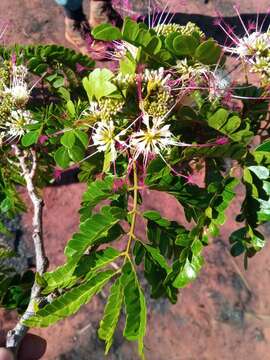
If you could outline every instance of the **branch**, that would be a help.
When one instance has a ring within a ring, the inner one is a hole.
[[[31,150],[32,163],[30,168],[28,167],[27,162],[29,154],[22,151],[16,144],[12,146],[19,161],[23,176],[26,183],[26,187],[34,209],[33,220],[33,228],[32,237],[34,245],[36,261],[36,270],[41,277],[48,267],[48,260],[45,254],[45,251],[43,243],[43,228],[42,224],[43,202],[36,189],[33,180],[36,172],[37,164],[37,159],[35,150]],[[28,329],[23,323],[23,321],[31,317],[35,312],[35,304],[39,302],[41,287],[35,280],[31,292],[30,301],[26,310],[14,329],[10,330],[7,335],[6,347],[11,349],[14,353],[16,355],[21,342],[28,330]]]

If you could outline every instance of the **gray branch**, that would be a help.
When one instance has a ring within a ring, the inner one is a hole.
[[[29,158],[29,153],[23,151],[16,145],[12,145],[13,149],[18,159],[22,171],[22,175],[25,180],[27,191],[33,205],[33,228],[32,237],[34,245],[36,261],[36,271],[41,275],[45,272],[48,266],[48,260],[46,256],[43,241],[43,228],[42,224],[43,206],[43,200],[39,195],[33,181],[36,172],[37,162],[36,152],[31,149],[31,167],[28,166]],[[7,333],[6,347],[12,350],[16,355],[21,342],[29,329],[23,324],[23,321],[29,319],[35,312],[35,304],[39,302],[41,289],[40,285],[35,281],[31,290],[31,297],[27,309],[15,327]]]

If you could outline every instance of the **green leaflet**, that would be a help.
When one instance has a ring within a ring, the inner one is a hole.
[[[163,268],[168,274],[171,270],[171,269],[169,265],[168,265],[166,260],[161,254],[158,248],[155,248],[151,246],[145,244],[144,246],[147,251],[150,255],[153,260],[159,264],[161,268]]]
[[[110,41],[117,40],[121,39],[122,35],[120,30],[116,27],[110,24],[108,24],[104,23],[99,25],[92,30],[92,34],[94,38],[99,40],[106,41]]]
[[[101,180],[97,180],[89,184],[86,192],[84,193],[83,198],[83,203],[87,203],[88,206],[90,211],[101,201],[107,199],[111,199],[110,195],[114,195],[114,198],[117,198],[119,196],[117,194],[113,194],[113,187],[114,177],[112,176],[108,176]]]
[[[113,248],[109,247],[103,250],[99,251],[98,251],[90,255],[84,255],[79,262],[74,272],[74,276],[79,277],[84,276],[82,275],[87,274],[87,278],[93,274],[94,272],[103,267],[111,263],[115,260],[120,257],[120,252]]]
[[[90,102],[94,99],[99,100],[103,97],[111,95],[111,94],[117,90],[117,88],[111,81],[110,83],[111,78],[112,80],[113,74],[110,70],[106,69],[95,69],[95,70],[91,72],[88,78],[86,76],[83,80],[83,85],[85,89],[88,96]]]
[[[221,55],[221,47],[219,46],[217,42],[210,38],[198,46],[195,53],[195,57],[201,62],[204,64],[216,64],[216,63],[219,59]]]
[[[209,207],[205,210],[205,214],[211,221],[209,228],[217,229],[217,226],[224,224],[226,220],[225,211],[228,207],[235,196],[234,188],[238,185],[239,181],[235,178],[228,177],[228,178],[223,180],[221,184],[218,184],[218,182],[211,183],[208,187],[208,191],[213,194],[213,196],[209,204]]]
[[[140,290],[140,304],[141,308],[140,319],[140,325],[138,341],[138,352],[142,359],[145,359],[144,352],[144,338],[146,334],[147,322],[147,307],[144,294],[143,293],[141,289]]]
[[[142,341],[145,333],[146,323],[146,313],[144,296],[140,287],[138,281],[136,274],[133,270],[130,264],[128,264],[123,270],[125,274],[123,281],[125,283],[124,292],[124,297],[126,313],[126,321],[123,335],[127,339],[131,341],[139,340],[139,347],[142,353],[143,346]]]
[[[100,323],[100,326],[98,332],[99,338],[106,342],[106,348],[105,353],[108,354],[113,341],[113,337],[119,318],[123,300],[123,286],[121,282],[121,277],[112,285],[110,292],[104,312],[104,316]]]
[[[257,153],[259,151],[270,152],[270,140],[268,140],[258,146],[256,149]]]
[[[101,238],[105,236],[108,232],[118,221],[124,217],[124,211],[116,207],[104,206],[99,213],[93,215],[85,221],[80,225],[80,232],[74,235],[72,239],[68,243],[65,249],[65,255],[70,259],[75,257],[78,258],[82,256],[88,247],[92,246]]]
[[[77,262],[76,259],[72,260],[72,259],[64,265],[59,267],[55,270],[54,271],[45,273],[42,278],[45,281],[46,285],[42,292],[44,294],[48,294],[56,289],[66,288],[69,284],[73,282],[74,278],[72,274],[75,268]]]
[[[215,113],[210,115],[207,121],[209,126],[215,129],[229,137],[234,142],[247,144],[250,140],[253,134],[250,130],[250,126],[247,122],[243,122],[239,116],[233,115],[227,110],[223,108],[219,108]]]
[[[191,282],[195,280],[197,276],[198,272],[199,269],[195,268],[197,267],[187,259],[183,267],[176,278],[175,279],[173,283],[173,286],[177,288],[182,288],[189,284]]]
[[[117,274],[117,272],[111,271],[106,271],[98,274],[87,282],[72,289],[63,295],[59,296],[56,300],[36,312],[36,314],[24,322],[25,325],[31,327],[46,327],[55,323],[60,320],[65,318],[77,312],[80,308],[83,305],[90,301],[92,297],[100,291],[106,284],[111,278]]]
[[[45,273],[43,277],[46,283],[46,287],[42,292],[43,294],[47,294],[57,289],[61,289],[72,285],[82,277],[89,273],[94,274],[95,271],[109,264],[118,258],[120,254],[116,249],[109,247],[105,249],[94,253],[90,255],[84,255],[78,262],[76,258],[69,261],[64,265],[58,268],[54,271]]]

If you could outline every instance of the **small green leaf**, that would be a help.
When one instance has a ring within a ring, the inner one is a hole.
[[[156,55],[161,49],[162,45],[162,43],[160,39],[156,36],[153,36],[150,41],[145,48],[148,53]]]
[[[73,131],[69,131],[69,130],[65,132],[62,136],[60,140],[61,144],[65,146],[67,148],[72,148],[74,146],[75,142],[75,136]]]
[[[228,110],[221,108],[220,107],[208,120],[208,122],[209,126],[213,128],[218,130],[222,128],[222,127],[226,122],[228,118]]]
[[[184,266],[176,278],[173,283],[173,286],[177,288],[182,288],[184,287],[188,284],[196,279],[197,275],[196,269],[195,268],[193,264],[187,259]]]
[[[81,224],[79,233],[74,234],[73,238],[69,241],[65,249],[65,255],[70,259],[79,258],[83,255],[87,248],[95,244],[100,239],[107,236],[109,230],[123,218],[124,214],[122,210],[116,207],[108,206],[104,206],[99,213],[93,215]]]
[[[203,248],[203,246],[202,242],[198,239],[196,239],[193,243],[191,247],[192,252],[194,256],[196,256],[200,254]]]
[[[233,116],[229,118],[227,122],[223,127],[222,125],[222,132],[228,134],[230,134],[237,130],[240,126],[241,124],[241,120],[239,116]]]
[[[239,241],[235,243],[234,244],[231,249],[231,251],[230,251],[232,256],[235,257],[239,256],[240,255],[245,252],[245,247],[242,242]]]
[[[257,147],[255,151],[257,152],[259,151],[270,152],[270,140],[267,140],[267,141],[261,144]]]
[[[198,60],[204,64],[208,65],[217,63],[221,55],[221,47],[212,39],[208,39],[197,47],[195,54],[195,56]]]
[[[75,130],[74,135],[75,133],[75,135],[80,141],[85,148],[87,148],[87,147],[89,143],[89,138],[87,134],[87,133],[84,132],[80,130]]]
[[[88,78],[84,78],[83,81],[83,85],[87,93],[89,100],[92,101],[94,97],[96,100],[100,100],[103,97],[108,96],[117,90],[117,87],[111,82],[110,81],[114,75],[113,74],[110,70],[106,69],[95,69],[95,70],[91,72]]]
[[[141,31],[145,29],[140,29],[139,25],[128,17],[126,17],[124,21],[123,28],[123,32],[122,30],[124,40],[128,41],[128,42],[132,41],[131,42],[135,40],[138,35],[139,31]]]
[[[173,46],[174,52],[178,55],[185,56],[189,55],[193,55],[195,51],[199,44],[199,42],[195,37],[188,35],[180,35],[176,37],[175,37],[173,41]]]
[[[173,46],[173,42],[176,37],[180,35],[176,32],[174,32],[170,34],[166,37],[165,42],[165,44],[168,50],[170,50],[173,54],[175,51]]]
[[[58,89],[58,93],[60,93],[62,98],[67,102],[70,100],[70,93],[66,88],[62,87]]]
[[[148,245],[144,244],[144,246],[147,251],[155,262],[159,264],[161,268],[163,268],[168,274],[171,270],[171,269],[164,257],[161,254],[159,250],[159,249],[153,247]]]
[[[83,149],[79,146],[76,145],[71,148],[68,149],[68,152],[70,157],[73,161],[77,163],[83,160],[85,154]]]
[[[70,159],[68,151],[69,150],[64,147],[60,147],[56,152],[54,156],[54,158],[57,164],[58,165],[62,168],[67,168],[69,165]]]
[[[70,100],[68,101],[67,102],[67,109],[70,115],[74,118],[76,114],[75,106],[73,102]]]
[[[134,74],[136,70],[136,65],[137,65],[133,58],[132,60],[127,56],[126,56],[122,58],[119,63],[120,67],[120,72],[124,75]]]
[[[23,146],[27,147],[32,145],[36,143],[37,143],[38,139],[40,135],[40,130],[38,129],[39,130],[31,131],[27,132],[22,138],[21,141]]]
[[[145,297],[141,289],[140,290],[140,305],[141,309],[140,316],[140,325],[138,341],[138,352],[140,356],[144,359],[144,338],[146,334],[147,320],[147,307]]]
[[[65,81],[64,77],[60,77],[60,75],[53,83],[53,87],[58,88],[60,88],[64,86],[65,82]]]
[[[110,24],[106,24],[101,24],[96,27],[92,30],[92,34],[95,39],[105,41],[112,41],[121,39],[122,37],[121,31],[116,27]]]

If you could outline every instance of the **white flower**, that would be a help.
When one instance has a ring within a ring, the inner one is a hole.
[[[256,31],[252,33],[243,37],[243,38],[238,39],[238,42],[235,47],[231,48],[227,48],[227,52],[228,51],[235,54],[240,56],[242,58],[255,56],[259,56],[262,52],[269,51],[270,49],[270,33],[261,33]]]
[[[24,106],[28,101],[30,96],[30,90],[28,89],[28,85],[25,80],[26,77],[28,72],[26,67],[22,65],[17,66],[13,64],[12,68],[11,77],[11,82],[10,87],[6,87],[5,91],[7,94],[11,94],[12,97],[16,105],[20,106]]]
[[[26,110],[12,110],[10,116],[7,121],[3,124],[0,125],[0,129],[5,131],[3,131],[3,133],[5,137],[5,138],[9,137],[9,140],[19,137],[23,136],[27,131],[26,126],[32,124],[36,123],[36,122],[33,118],[31,112]]]
[[[251,71],[258,73],[264,78],[266,77],[269,78],[269,68],[266,64],[270,62],[270,28],[269,26],[266,32],[262,32],[264,26],[266,21],[266,16],[259,27],[258,16],[255,24],[249,24],[249,26],[246,26],[242,18],[238,8],[235,5],[234,8],[239,18],[239,20],[246,34],[241,38],[237,36],[232,28],[221,19],[218,20],[218,24],[232,42],[234,46],[224,47],[227,52],[237,55],[242,61],[248,65],[251,65]]]
[[[150,124],[150,120],[148,115],[144,113],[143,119],[143,123],[146,127],[146,130],[141,130],[132,134],[130,140],[130,145],[134,152],[134,158],[137,159],[142,154],[144,158],[145,163],[150,155],[153,154],[157,155],[170,146],[178,144],[173,137],[173,135],[169,129],[170,125],[164,125],[164,118],[152,118],[152,127]]]
[[[152,70],[146,69],[144,73],[143,78],[144,81],[149,83],[149,82],[160,86],[161,87],[165,87],[169,84],[167,84],[171,77],[170,73],[166,75],[163,67],[162,67],[157,70]]]
[[[28,102],[30,95],[27,84],[25,82],[24,84],[12,86],[11,88],[7,88],[6,91],[6,93],[10,93],[13,99],[16,104],[22,106],[26,104]]]
[[[119,135],[115,135],[115,127],[112,120],[108,122],[99,122],[93,132],[92,138],[93,142],[99,152],[110,152],[111,156],[111,161],[115,161],[117,157],[117,153],[115,145],[116,145],[116,141],[119,141]]]

